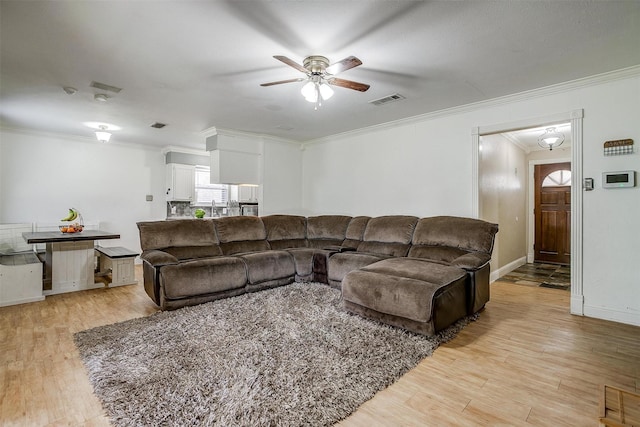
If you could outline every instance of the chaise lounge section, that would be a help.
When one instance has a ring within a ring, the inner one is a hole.
[[[489,299],[489,264],[497,225],[474,219],[454,217],[419,218],[411,216],[354,217],[335,215],[307,217],[292,215],[272,215],[263,217],[242,216],[212,219],[139,222],[145,289],[153,301],[163,309],[173,309],[301,281],[320,281],[342,290],[345,307],[354,313],[423,334],[432,335],[468,314],[480,311]]]

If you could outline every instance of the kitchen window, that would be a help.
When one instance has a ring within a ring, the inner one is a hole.
[[[223,184],[210,184],[210,168],[203,166],[196,166],[195,171],[195,205],[201,205],[210,206],[213,199],[218,206],[226,206],[229,196],[229,185]]]

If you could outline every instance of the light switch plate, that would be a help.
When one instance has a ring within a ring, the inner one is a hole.
[[[584,178],[583,187],[585,191],[592,191],[594,188],[594,182],[593,178]]]
[[[153,201],[153,195],[146,195],[146,201],[150,202]]]

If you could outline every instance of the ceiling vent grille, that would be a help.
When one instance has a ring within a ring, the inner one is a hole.
[[[385,97],[370,101],[368,102],[374,105],[378,106],[401,100],[406,99],[406,97],[400,94],[396,93]]]
[[[166,124],[158,122],[156,122],[152,124],[149,126],[153,128],[161,129],[166,126]]]
[[[96,88],[101,90],[108,91],[116,93],[118,93],[123,89],[117,87],[98,82],[92,81],[90,85],[90,87]]]

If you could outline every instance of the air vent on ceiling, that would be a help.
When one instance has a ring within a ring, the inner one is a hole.
[[[92,81],[90,85],[90,87],[96,88],[102,90],[118,93],[123,89],[121,88],[120,88],[102,83]]]
[[[150,127],[160,129],[166,126],[166,124],[158,122],[156,122],[152,124],[151,123]]]
[[[397,93],[393,94],[385,97],[370,101],[368,102],[370,103],[377,106],[386,104],[391,102],[400,101],[398,100],[406,99],[406,97]]]

